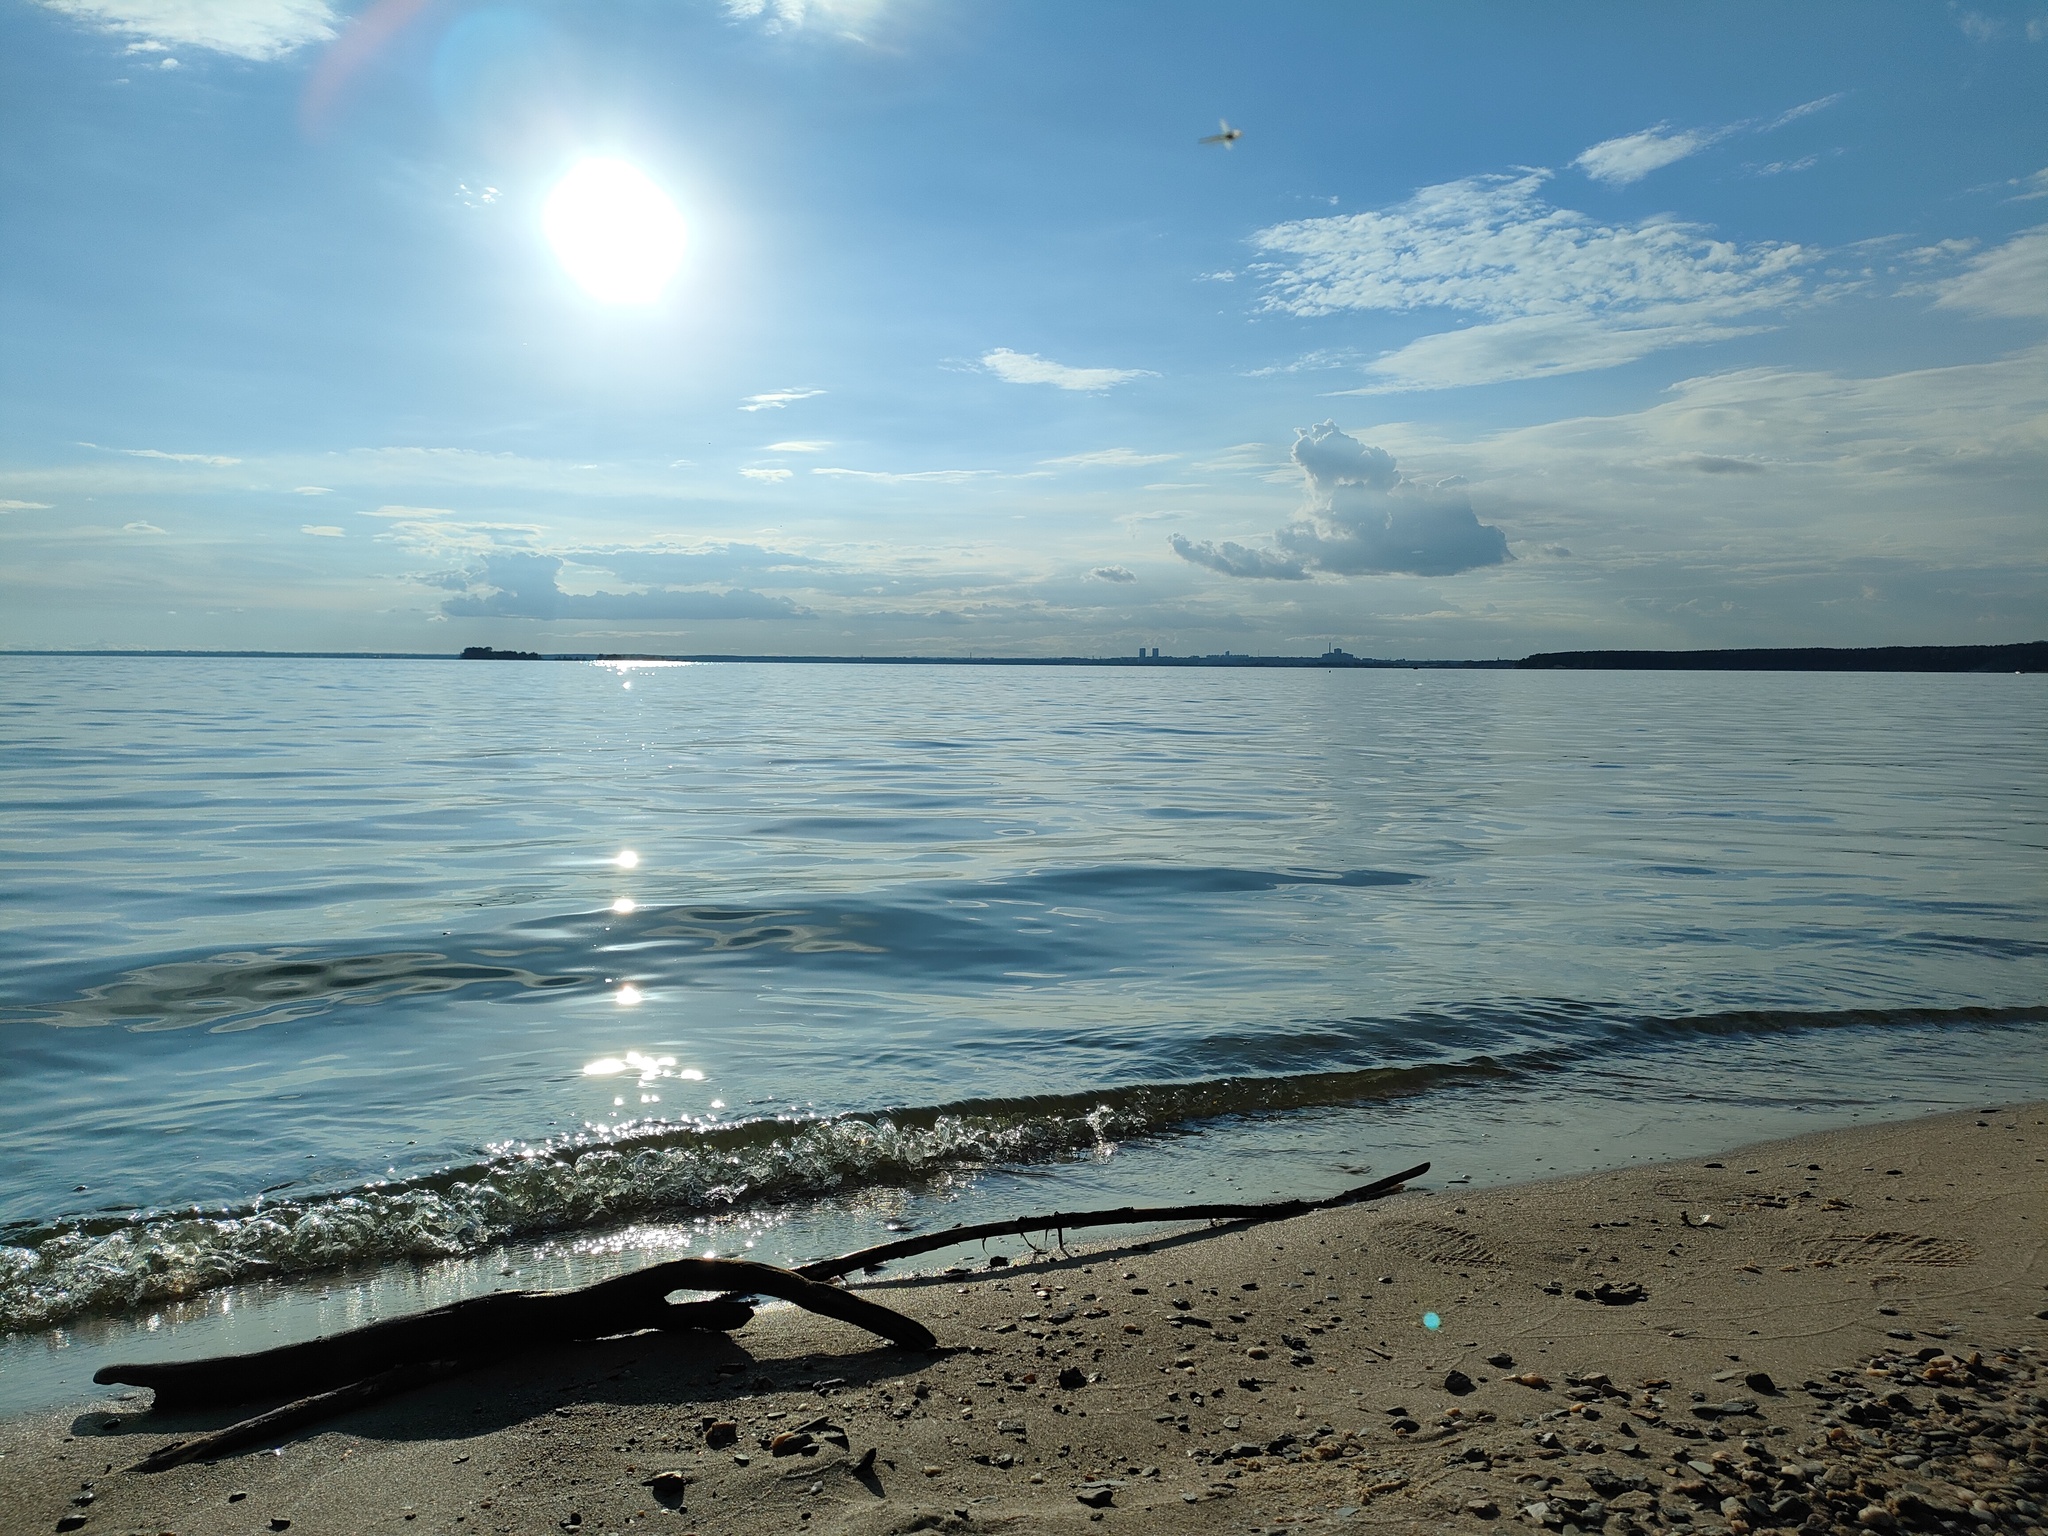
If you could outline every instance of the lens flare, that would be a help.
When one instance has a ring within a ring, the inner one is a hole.
[[[544,231],[565,271],[592,297],[606,304],[645,305],[659,299],[683,261],[687,232],[681,215],[667,195],[637,167],[614,159],[585,159],[568,172],[547,199],[542,215]]]
[[[1441,1318],[1434,1312],[1426,1312],[1422,1319],[1423,1326],[1427,1329],[1433,1331],[1438,1330],[1441,1326]]]

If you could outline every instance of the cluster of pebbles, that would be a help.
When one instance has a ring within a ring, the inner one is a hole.
[[[1805,1382],[1800,1389],[1818,1408],[1815,1437],[1795,1447],[1784,1446],[1791,1431],[1768,1424],[1755,1398],[1697,1401],[1673,1414],[1655,1382],[1630,1394],[1598,1376],[1572,1378],[1573,1407],[1524,1420],[1530,1443],[1487,1451],[1474,1445],[1444,1457],[1447,1469],[1510,1472],[1515,1463],[1612,1453],[1634,1465],[1578,1465],[1571,1480],[1530,1470],[1514,1480],[1535,1490],[1512,1501],[1477,1496],[1462,1502],[1464,1515],[1490,1521],[1507,1509],[1522,1523],[1572,1536],[1624,1536],[1673,1531],[1699,1536],[1741,1536],[1764,1531],[1855,1533],[1994,1533],[2048,1536],[2048,1405],[2033,1352],[1953,1354],[1929,1347],[1913,1354],[1879,1354],[1862,1366]],[[1625,1401],[1613,1433],[1588,1430],[1603,1397]],[[1744,1383],[1768,1399],[1786,1395],[1759,1371]],[[1482,1423],[1445,1419],[1434,1430],[1445,1439]],[[1652,1439],[1669,1435],[1675,1443],[1661,1450]]]

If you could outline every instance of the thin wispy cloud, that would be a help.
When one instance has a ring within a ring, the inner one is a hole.
[[[767,445],[767,452],[800,453],[807,454],[821,452],[832,445],[828,442],[821,440],[792,440],[778,442]]]
[[[1589,177],[1612,186],[1630,186],[1655,171],[1689,157],[1721,141],[1742,134],[1775,132],[1801,119],[1823,111],[1842,100],[1845,93],[1838,92],[1794,106],[1770,119],[1745,119],[1718,127],[1677,129],[1666,123],[1603,141],[1586,149],[1571,163]],[[1806,165],[1781,161],[1776,169],[1803,169]]]
[[[1703,227],[1661,215],[1634,224],[1608,223],[1548,202],[1543,195],[1549,172],[1474,177],[1422,189],[1402,204],[1373,212],[1295,221],[1257,232],[1256,244],[1290,261],[1268,280],[1264,308],[1304,318],[1350,311],[1404,312],[1436,308],[1476,315],[1489,323],[1423,337],[1365,367],[1378,381],[1352,393],[1423,390],[1571,373],[1616,366],[1671,347],[1752,333],[1751,317],[1801,298],[1800,268],[1809,255],[1798,245],[1764,242],[1746,246],[1715,238]]]
[[[777,467],[744,467],[738,472],[744,477],[763,482],[778,483],[790,479],[794,473],[790,469]]]
[[[345,529],[334,525],[310,525],[301,525],[300,531],[303,535],[326,538],[341,538],[345,536]]]
[[[141,53],[176,46],[198,48],[254,61],[278,59],[305,46],[334,39],[339,18],[327,0],[37,0],[42,6],[102,31],[142,40]]]
[[[292,493],[303,496],[319,496],[333,493],[331,488],[327,487],[306,485],[294,487]]]
[[[167,530],[150,522],[137,520],[121,525],[124,532],[146,535],[167,535]]]
[[[983,355],[981,365],[1004,382],[1019,384],[1043,384],[1070,391],[1097,392],[1140,378],[1158,376],[1149,370],[1099,367],[1072,367],[1032,354],[1022,354],[1006,348],[998,348]]]
[[[821,396],[827,392],[823,389],[802,388],[768,392],[749,396],[737,407],[742,411],[755,412],[767,409],[782,409],[792,403]]]
[[[1145,454],[1119,447],[1040,460],[1040,464],[1081,468],[1094,467],[1127,467],[1146,466],[1173,461],[1180,456],[1169,453]]]
[[[172,452],[152,449],[111,448],[88,442],[81,442],[79,446],[131,457],[222,467],[237,465],[242,462],[239,458],[220,455]]]
[[[1585,150],[1571,163],[1593,179],[1615,186],[1631,185],[1654,171],[1688,157],[1723,137],[1728,130],[1672,130],[1662,123],[1653,128],[1603,141]]]
[[[2048,319],[2048,226],[2040,224],[1969,260],[1963,271],[1937,285],[1935,305],[2001,318]]]
[[[724,10],[735,21],[755,22],[772,31],[820,30],[859,40],[884,9],[886,0],[725,0]]]
[[[813,475],[891,484],[931,483],[954,484],[997,476],[1000,472],[992,470],[936,470],[909,472],[886,472],[837,467],[815,467],[809,472]]]
[[[25,500],[7,499],[0,499],[0,513],[34,510],[49,510],[53,504]]]
[[[1115,584],[1128,584],[1135,583],[1137,579],[1136,575],[1123,565],[1108,565],[1093,568],[1090,573],[1092,578]]]

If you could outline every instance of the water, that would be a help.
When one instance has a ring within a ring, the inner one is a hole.
[[[500,1285],[575,1281],[682,1249],[804,1259],[881,1238],[882,1228],[1131,1199],[1324,1194],[1419,1158],[1480,1181],[1682,1154],[1822,1125],[2048,1093],[2045,681],[2035,676],[936,669],[0,657],[0,1364],[0,1408],[74,1397],[103,1359],[248,1347]]]

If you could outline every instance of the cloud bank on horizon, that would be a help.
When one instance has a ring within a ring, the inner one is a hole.
[[[0,378],[0,645],[419,649],[486,641],[580,649],[1108,652],[1137,645],[1455,656],[1586,645],[1850,644],[2040,638],[2048,590],[2048,23],[2023,4],[1859,15],[1853,49],[1829,7],[1753,20],[1648,14],[1622,29],[1503,15],[1491,50],[1474,54],[1442,15],[1251,14],[1201,0],[1170,35],[1113,11],[1057,20],[1021,7],[949,13],[908,0],[687,0],[644,10],[423,7],[392,0],[34,0],[0,15],[0,120],[18,234],[0,254],[12,350]],[[538,215],[565,171],[592,156],[630,163],[680,211],[691,254],[653,302],[609,308],[564,279]],[[1249,131],[1230,156],[1200,151],[1189,134],[1224,115]],[[1341,87],[1376,58],[1421,60],[1367,96]]]

